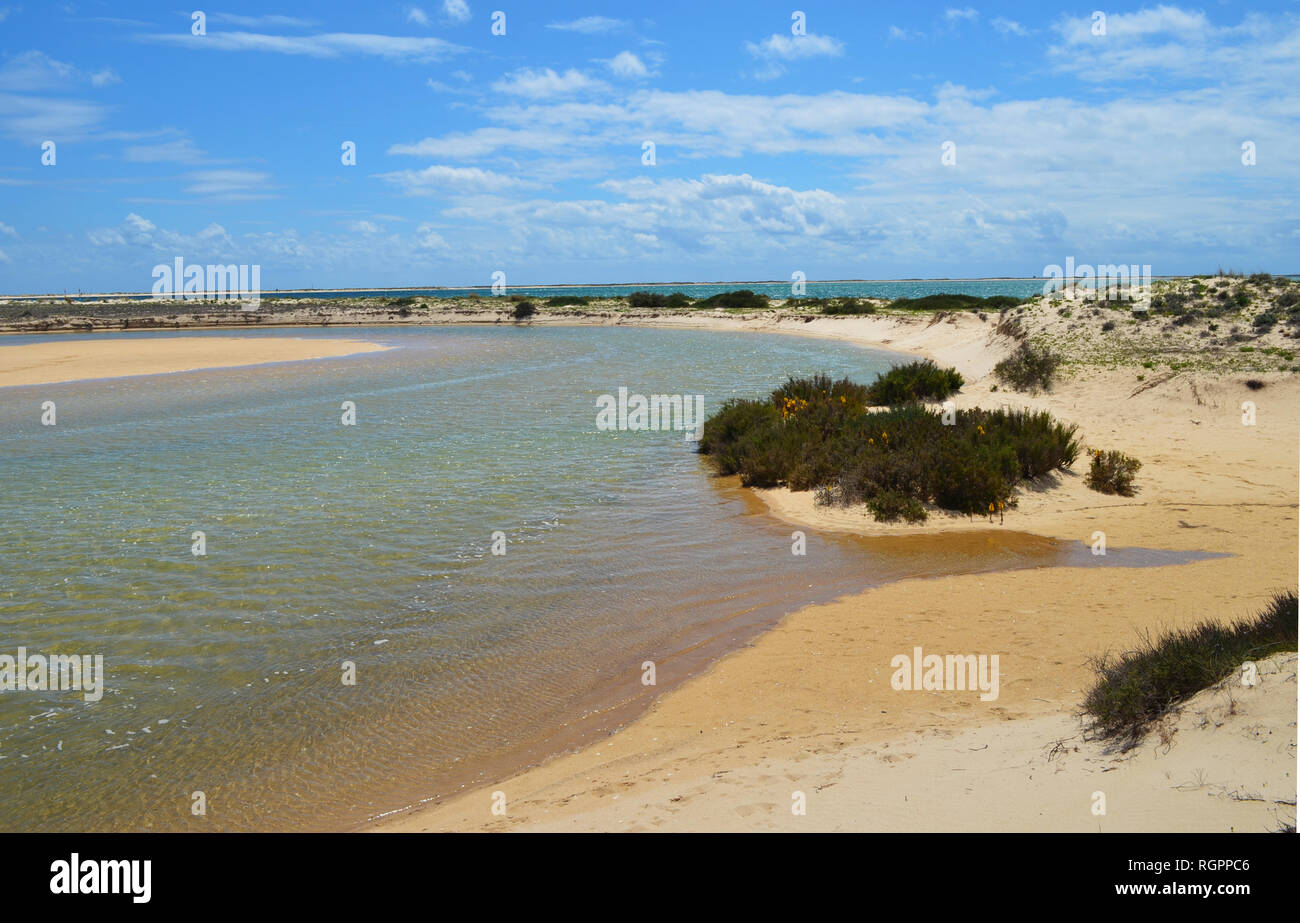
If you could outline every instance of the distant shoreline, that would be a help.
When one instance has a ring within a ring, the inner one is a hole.
[[[546,283],[542,282],[510,284],[507,290],[517,292],[529,289],[550,289],[573,290],[635,287],[648,289],[653,288],[715,286],[790,285],[789,279],[767,280],[717,280],[711,281]],[[358,293],[435,292],[491,292],[492,285],[439,285],[378,287],[374,286],[311,288],[267,289],[260,292],[262,298],[284,295],[298,295],[324,297],[337,293],[341,296]],[[1051,276],[997,276],[993,277],[914,277],[887,279],[837,279],[805,280],[806,285],[885,284],[914,283],[1027,282],[1048,281]],[[119,292],[71,292],[0,294],[0,300],[22,300],[116,298],[152,298],[153,293],[148,291]],[[1168,280],[1196,278],[1206,274],[1177,274],[1173,275],[1152,275],[1151,279]],[[173,299],[157,299],[160,303],[185,302],[184,298],[178,297]],[[1300,273],[1276,273],[1291,278],[1300,278]]]

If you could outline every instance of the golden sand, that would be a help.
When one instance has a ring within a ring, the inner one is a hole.
[[[167,373],[210,368],[225,368],[276,362],[329,358],[390,348],[358,340],[262,336],[252,337],[222,336],[162,337],[147,335],[83,338],[18,345],[0,345],[0,387]]]

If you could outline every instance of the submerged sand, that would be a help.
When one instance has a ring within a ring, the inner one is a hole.
[[[720,321],[715,326],[827,335],[926,354],[967,377],[958,406],[1037,406],[1079,426],[1086,446],[1124,451],[1143,460],[1137,497],[1096,494],[1082,485],[1083,459],[1053,484],[1026,491],[1004,522],[935,515],[925,526],[879,525],[861,511],[817,508],[808,494],[762,491],[774,513],[799,527],[876,534],[1005,528],[1089,543],[1102,531],[1108,545],[1225,552],[1232,556],[1158,568],[1054,568],[904,581],[794,613],[759,639],[658,700],[647,714],[606,739],[489,787],[436,802],[378,825],[381,830],[1215,830],[1263,831],[1295,823],[1296,658],[1274,658],[1261,668],[1260,686],[1203,692],[1135,750],[1121,755],[1085,738],[1079,705],[1093,678],[1090,657],[1133,647],[1143,633],[1250,615],[1264,606],[1273,591],[1296,587],[1300,383],[1292,376],[1267,375],[1264,389],[1251,391],[1239,377],[1206,373],[1142,378],[1143,369],[1075,368],[1052,394],[1033,397],[992,390],[991,366],[1011,347],[975,317],[961,316],[938,324],[887,318],[758,323]],[[890,660],[919,646],[928,653],[999,654],[1002,682],[995,702],[964,691],[894,691]],[[1255,425],[1242,424],[1242,401],[1256,404]],[[792,813],[796,792],[807,798],[807,815]],[[506,815],[493,814],[496,791],[505,798]],[[1098,791],[1106,798],[1104,814],[1095,813]]]
[[[213,368],[225,368],[279,362],[329,358],[391,348],[361,340],[319,338],[211,336],[176,337],[128,336],[124,337],[66,340],[18,345],[0,345],[0,387],[56,383],[80,380],[159,374]]]

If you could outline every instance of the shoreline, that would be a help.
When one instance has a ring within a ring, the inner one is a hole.
[[[582,830],[1239,829],[1258,822],[1261,801],[1234,802],[1232,779],[1207,787],[1161,774],[1176,762],[1182,771],[1213,752],[1217,740],[1178,722],[1209,709],[1199,698],[1173,715],[1175,760],[1152,768],[1082,739],[1077,707],[1091,679],[1088,657],[1133,643],[1141,633],[1247,616],[1296,577],[1296,422],[1300,383],[1285,377],[1257,395],[1224,374],[1168,381],[1131,395],[1132,370],[1090,370],[1061,383],[1051,395],[997,394],[997,403],[1044,409],[1080,426],[1085,442],[1134,453],[1147,464],[1137,498],[1107,497],[1086,489],[1076,471],[1048,489],[1025,491],[1003,526],[956,516],[916,526],[873,523],[862,511],[814,508],[810,496],[779,489],[755,491],[775,517],[799,526],[864,535],[895,535],[1000,528],[1086,542],[1100,528],[1112,545],[1227,552],[1233,557],[1151,568],[1049,568],[904,580],[792,613],[751,642],[657,699],[647,712],[609,737],[489,785],[363,826],[371,831],[481,830]],[[992,748],[999,783],[980,790],[959,814],[938,791],[883,820],[871,803],[839,803],[835,815],[805,822],[789,813],[791,790],[833,787],[852,771],[859,789],[886,800],[900,781],[897,768],[911,765],[938,778],[965,768],[943,761],[952,741],[970,739],[972,751]],[[934,326],[875,318],[839,319],[838,338],[908,352],[958,367],[968,377],[957,406],[989,403],[987,326],[972,317]],[[1001,651],[1008,677],[997,702],[892,691],[888,685],[890,657],[918,645],[934,651]],[[1085,809],[1097,772],[1116,772],[1107,783],[1163,786],[1153,802],[1161,807],[1098,820]],[[1063,777],[1085,802],[1074,819],[1028,816],[1018,798],[1036,771]],[[1271,424],[1256,444],[1243,442],[1237,402],[1245,395],[1272,408]],[[1294,704],[1294,654],[1269,687],[1269,720],[1278,721],[1278,702]],[[827,336],[819,325],[779,319],[747,328]],[[1052,732],[1074,739],[1071,769],[1051,766]],[[1290,822],[1294,824],[1294,782],[1285,759],[1266,763],[1275,790],[1279,771],[1290,778]],[[507,794],[507,816],[491,813],[491,790]],[[1267,806],[1287,814],[1286,794]]]
[[[1085,442],[1134,453],[1147,464],[1137,498],[1105,497],[1085,489],[1077,471],[1048,489],[1025,491],[1003,525],[957,517],[935,517],[923,526],[877,524],[859,510],[815,508],[809,495],[776,489],[753,492],[773,516],[804,528],[878,536],[1000,529],[1085,541],[1102,525],[1112,545],[1229,552],[1234,557],[1174,566],[1100,569],[1089,579],[1072,567],[908,579],[793,612],[750,642],[688,677],[611,735],[547,759],[509,777],[362,824],[364,830],[645,829],[981,829],[965,815],[906,814],[915,825],[881,823],[868,804],[842,807],[835,825],[779,826],[790,813],[750,769],[780,765],[782,773],[832,787],[854,756],[886,773],[901,765],[942,767],[941,749],[962,734],[992,734],[1003,758],[1028,759],[1045,731],[1076,710],[1088,677],[1085,657],[1133,640],[1136,632],[1191,624],[1203,616],[1242,617],[1262,603],[1268,591],[1294,579],[1295,499],[1297,381],[1286,377],[1256,395],[1227,374],[1175,377],[1133,392],[1133,369],[1078,371],[1048,396],[989,391],[989,371],[1012,344],[975,315],[831,317],[646,314],[542,317],[540,324],[678,327],[782,333],[838,339],[919,356],[957,367],[968,380],[957,406],[994,402],[1043,409],[1080,426]],[[928,694],[908,699],[888,689],[888,658],[920,641],[927,650],[988,651],[1009,635],[1047,664],[1005,682],[1001,699],[990,706]],[[1235,403],[1248,394],[1270,421],[1263,450],[1243,443]],[[512,807],[505,819],[489,813],[488,791],[506,790]],[[426,325],[509,323],[496,313],[478,314]],[[715,806],[682,819],[673,817],[685,798]],[[858,783],[881,798],[891,790],[879,774]],[[1088,616],[1082,627],[1069,608],[1083,596]],[[967,612],[974,599],[986,600],[981,611]],[[1149,822],[1183,823],[1164,814]],[[368,317],[355,325],[383,326]],[[1105,758],[1093,752],[1081,765]]]

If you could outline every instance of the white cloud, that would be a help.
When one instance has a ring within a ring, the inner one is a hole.
[[[421,62],[436,61],[463,52],[465,48],[435,37],[414,37],[359,33],[329,33],[305,36],[290,36],[243,32],[210,32],[205,36],[194,36],[188,33],[143,34],[136,37],[140,41],[179,45],[187,48],[226,51],[253,51],[327,58],[333,58],[351,54],[378,56],[392,60]]]
[[[648,69],[638,56],[627,50],[621,52],[613,58],[605,62],[611,71],[617,76],[627,78],[637,78],[646,77],[649,73]]]
[[[105,110],[96,104],[78,100],[19,95],[0,92],[0,127],[6,134],[32,142],[40,142],[48,139],[77,140],[83,137],[105,119]]]
[[[126,161],[137,163],[159,163],[163,162],[184,163],[199,163],[205,160],[205,153],[197,147],[191,139],[185,138],[149,145],[136,145],[127,148],[123,156]]]
[[[249,16],[227,13],[213,12],[208,14],[208,21],[218,23],[226,23],[248,28],[283,27],[308,27],[314,24],[314,20],[308,20],[295,17],[273,14],[257,16]]]
[[[1117,13],[1106,16],[1104,35],[1092,35],[1093,20],[1089,17],[1063,19],[1054,26],[1062,41],[1048,50],[1048,58],[1059,71],[1071,73],[1083,80],[1097,82],[1158,77],[1185,79],[1208,85],[1258,83],[1290,87],[1300,72],[1300,21],[1293,16],[1269,20],[1256,14],[1248,15],[1240,25],[1216,27],[1201,13],[1164,5],[1130,14]]]
[[[965,21],[974,21],[979,15],[976,9],[969,7],[963,8],[949,8],[945,10],[944,17],[947,22]]]
[[[1028,30],[1019,22],[1001,17],[996,17],[992,22],[992,26],[999,32],[1003,34],[1010,34],[1018,36],[1027,36]]]
[[[568,31],[586,34],[595,34],[619,31],[625,28],[629,25],[626,21],[602,16],[589,16],[569,21],[550,23],[547,28],[557,30]]]
[[[121,79],[111,68],[105,68],[90,75],[90,81],[93,87],[100,87],[122,82]]]
[[[456,133],[437,138],[426,138],[418,142],[394,144],[388,148],[387,154],[422,156],[465,160],[494,154],[507,149],[534,151],[547,151],[560,150],[573,142],[566,134],[548,128],[518,129],[499,127],[484,127],[468,133]]]
[[[1105,21],[1106,30],[1104,37],[1114,39],[1137,39],[1158,35],[1172,35],[1186,38],[1206,35],[1212,28],[1204,13],[1185,11],[1177,7],[1161,5],[1152,9],[1145,9],[1132,14],[1117,13],[1107,14]],[[1091,15],[1073,18],[1068,18],[1057,24],[1056,28],[1069,44],[1082,44],[1095,41],[1099,36],[1092,35],[1093,21]]]
[[[381,232],[382,228],[371,221],[365,220],[359,220],[352,223],[348,226],[350,230],[365,234],[376,234]]]
[[[843,43],[831,37],[811,33],[801,36],[786,35],[777,32],[758,43],[746,42],[744,48],[753,56],[764,59],[788,61],[799,59],[824,56],[837,57],[843,54],[844,47]]]
[[[11,226],[0,220],[0,234],[11,236],[17,236],[17,231]]]
[[[475,192],[497,192],[505,190],[522,188],[534,185],[510,176],[474,167],[455,167],[444,165],[432,165],[421,170],[396,171],[377,175],[382,179],[400,187],[407,195],[461,194]]]
[[[417,229],[417,235],[416,246],[420,249],[433,250],[437,251],[446,250],[448,246],[444,238],[434,230],[434,225],[427,223],[423,223]]]
[[[549,68],[538,71],[526,68],[507,75],[492,85],[493,89],[499,92],[535,99],[569,95],[585,91],[605,88],[605,84],[591,78],[572,68],[561,74]]]
[[[186,178],[191,184],[184,189],[187,193],[205,197],[232,200],[241,200],[265,198],[269,189],[270,174],[257,171],[233,169],[220,169],[192,172]]]
[[[37,50],[30,50],[10,58],[0,69],[0,90],[11,90],[21,92],[36,92],[48,90],[66,90],[82,80],[80,73],[73,65],[56,60]]]
[[[463,87],[452,86],[441,81],[437,81],[430,78],[426,80],[426,85],[431,89],[437,92],[446,94],[461,95],[471,94],[473,92]]]
[[[452,21],[458,23],[463,23],[468,22],[471,18],[471,12],[466,0],[443,0],[442,10],[445,16]]]
[[[129,229],[141,234],[146,234],[156,229],[156,225],[150,221],[135,213],[129,213],[124,222],[124,226]]]
[[[428,15],[420,7],[409,7],[407,10],[407,21],[423,26],[427,26],[431,23]]]

